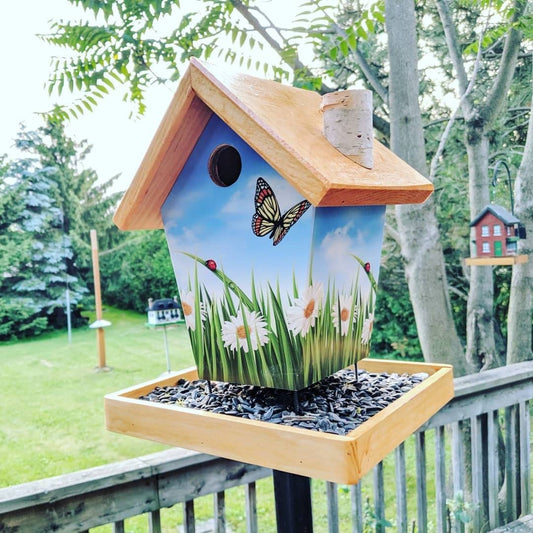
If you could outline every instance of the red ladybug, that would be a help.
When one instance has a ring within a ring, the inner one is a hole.
[[[217,266],[216,262],[212,259],[208,259],[205,263],[206,267],[210,270],[214,272],[217,268]]]
[[[369,262],[367,262],[366,264],[365,262],[364,269],[366,273],[369,273],[370,271],[371,266]]]

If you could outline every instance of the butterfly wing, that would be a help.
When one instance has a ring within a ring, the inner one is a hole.
[[[255,197],[255,207],[256,211],[252,218],[252,230],[255,235],[261,237],[274,233],[281,221],[281,215],[278,202],[273,191],[266,181],[260,177],[257,181]]]
[[[288,210],[281,218],[281,219],[275,228],[272,237],[274,246],[278,244],[283,239],[290,229],[308,209],[311,205],[309,201],[303,200]]]

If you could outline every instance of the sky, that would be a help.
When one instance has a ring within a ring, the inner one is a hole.
[[[65,0],[20,0],[11,3],[3,12],[9,14],[0,18],[0,47],[4,52],[3,56],[0,89],[1,123],[0,130],[0,152],[15,157],[14,140],[22,123],[31,130],[43,124],[37,113],[51,109],[56,102],[66,103],[71,96],[67,93],[64,100],[56,95],[49,96],[44,85],[51,71],[50,61],[53,56],[62,53],[59,48],[50,46],[39,39],[36,34],[49,32],[49,21],[76,16],[80,11]],[[144,117],[135,121],[129,118],[130,107],[121,101],[121,94],[114,94],[107,98],[91,113],[87,113],[77,120],[71,120],[66,132],[77,141],[86,140],[94,147],[86,160],[86,166],[96,170],[101,180],[106,180],[117,174],[121,174],[116,186],[117,190],[124,190],[131,180],[172,96],[172,90],[162,86],[148,95],[148,109]]]
[[[6,153],[13,157],[17,155],[13,145],[22,122],[31,130],[43,124],[37,113],[51,109],[55,103],[68,103],[72,97],[67,91],[62,98],[54,94],[50,97],[44,85],[51,72],[50,60],[55,55],[62,55],[62,49],[45,44],[35,34],[50,33],[50,20],[77,20],[81,11],[66,0],[16,0],[2,11],[7,14],[0,18],[0,49],[4,51],[2,64],[0,88],[0,154]],[[66,132],[77,141],[86,140],[94,147],[86,160],[85,165],[96,170],[102,182],[121,173],[114,190],[125,190],[131,181],[175,91],[176,85],[169,87],[160,86],[147,92],[147,110],[141,119],[129,119],[130,106],[122,102],[120,89],[102,101],[93,112],[88,112],[78,119],[72,119]],[[273,4],[284,5],[283,1],[273,0]]]

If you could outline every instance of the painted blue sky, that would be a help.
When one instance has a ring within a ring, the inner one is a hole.
[[[276,195],[282,214],[304,198],[236,134],[217,117],[213,116],[203,133],[165,203],[161,209],[178,283],[181,289],[194,269],[194,262],[180,252],[185,251],[206,259],[214,259],[219,267],[245,291],[249,292],[252,270],[256,284],[265,286],[267,281],[291,287],[293,271],[302,289],[307,283],[313,231],[315,236],[313,268],[313,279],[322,279],[326,284],[329,274],[335,274],[338,288],[346,282],[350,285],[358,266],[352,258],[339,259],[339,254],[354,253],[372,264],[376,278],[380,254],[384,217],[384,207],[356,208],[310,208],[292,228],[278,246],[273,246],[271,239],[254,235],[250,226],[255,210],[254,198],[258,176],[267,181]],[[228,187],[220,187],[211,180],[208,171],[208,161],[213,150],[222,143],[232,144],[239,151],[242,161],[242,172],[236,183]],[[221,290],[221,282],[206,269],[200,269],[201,280],[210,292]]]

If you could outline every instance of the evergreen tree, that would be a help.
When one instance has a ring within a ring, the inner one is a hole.
[[[91,294],[88,280],[92,279],[89,238],[90,228],[97,227],[104,241],[113,242],[121,238],[112,225],[111,214],[118,195],[105,195],[113,180],[97,186],[97,176],[93,170],[80,170],[79,166],[89,149],[83,142],[80,146],[66,136],[63,125],[59,121],[48,120],[45,126],[33,132],[22,131],[16,141],[17,146],[29,156],[12,163],[0,160],[0,268],[4,275],[0,277],[0,340],[37,334],[48,328],[63,327],[66,322],[66,292],[68,288],[71,305],[74,309],[73,324],[85,323],[80,314],[81,305]]]

